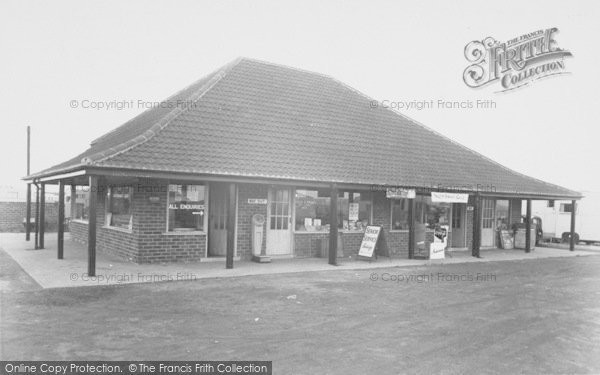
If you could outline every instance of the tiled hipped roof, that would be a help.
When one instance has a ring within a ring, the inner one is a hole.
[[[334,79],[323,75],[268,63],[242,58],[207,76],[165,101],[171,105],[150,109],[95,141],[87,151],[68,161],[31,176],[38,177],[84,168],[88,166],[174,172],[359,184],[385,184],[411,187],[454,186],[492,186],[498,193],[576,197],[579,193],[517,173],[471,150],[392,110],[371,106],[371,99]]]

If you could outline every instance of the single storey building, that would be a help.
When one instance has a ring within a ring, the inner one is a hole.
[[[95,272],[95,248],[139,263],[222,260],[230,268],[235,260],[256,257],[325,257],[334,265],[339,257],[356,256],[367,224],[381,226],[391,256],[414,258],[442,227],[447,248],[469,250],[477,257],[480,249],[498,247],[500,230],[521,222],[522,201],[530,207],[531,200],[580,200],[580,193],[517,173],[397,112],[378,105],[371,98],[329,76],[242,57],[212,73],[98,139],[84,153],[48,169],[27,176],[25,180],[43,191],[46,184],[60,184],[60,202],[68,185],[74,198],[82,190],[86,200],[73,200],[70,228],[74,240],[87,242],[90,274]],[[58,257],[62,258],[62,231],[59,227]],[[64,206],[58,213],[64,217]]]

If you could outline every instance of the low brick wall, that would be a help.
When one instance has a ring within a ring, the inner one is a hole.
[[[23,223],[26,217],[26,202],[0,202],[0,232],[26,232]],[[46,226],[45,228],[47,232],[56,231],[58,226],[58,202],[47,202],[45,205],[45,218]],[[32,222],[35,218],[35,202],[33,202],[31,206],[31,214]]]

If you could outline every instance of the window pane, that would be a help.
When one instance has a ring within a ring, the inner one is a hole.
[[[370,198],[370,194],[366,193],[352,192],[354,193],[344,192],[343,197],[338,199],[338,207],[339,227],[345,230],[351,230],[362,231],[370,222],[372,204]],[[351,206],[353,210],[349,210]],[[356,214],[358,211],[358,217]]]
[[[203,230],[204,226],[205,206],[205,185],[169,185],[168,208],[169,212],[168,225],[169,231]],[[215,226],[216,230],[221,225],[219,220],[215,220]]]
[[[450,203],[436,202],[432,202],[430,196],[416,196],[416,221],[422,224],[426,224],[426,228],[433,229],[439,225],[449,225]]]
[[[392,230],[408,230],[408,204],[406,203],[407,199],[402,199],[398,200],[392,200]]]
[[[330,202],[331,200],[329,196],[322,196],[315,190],[300,190],[296,190],[294,202],[295,208],[295,231],[329,231]]]
[[[108,206],[108,213],[110,213],[110,221],[107,225],[125,228],[129,228],[131,220],[131,194],[132,188],[128,186],[121,186],[117,187],[110,187],[107,192]]]

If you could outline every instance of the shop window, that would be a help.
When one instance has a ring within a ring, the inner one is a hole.
[[[362,231],[370,224],[371,218],[372,203],[370,194],[366,192],[342,192],[338,200],[338,221],[340,229],[351,231]]]
[[[426,196],[418,195],[415,199],[415,219],[418,224],[425,224],[427,229],[434,229],[439,225],[450,225],[450,220],[449,222],[451,203],[436,202],[432,202],[430,196]]]
[[[168,231],[204,231],[205,213],[205,185],[174,185],[170,184],[168,191]]]
[[[409,199],[391,199],[391,230],[409,230],[408,213]]]
[[[323,194],[316,190],[302,190],[298,189],[295,193],[295,231],[329,231],[330,215],[330,196],[327,194]]]
[[[108,226],[123,228],[131,230],[132,226],[132,214],[131,210],[132,196],[132,187],[128,186],[115,186],[109,188],[107,192],[107,209],[106,222]]]
[[[560,212],[563,213],[571,213],[572,211],[572,204],[570,203],[561,203],[560,206]]]
[[[331,199],[329,191],[306,190],[298,189],[295,195],[295,230],[300,232],[305,231],[319,231],[328,232],[330,225],[330,205]],[[339,229],[350,231],[362,231],[370,223],[372,206],[371,198],[369,193],[353,192],[340,192],[338,198],[338,225]]]
[[[89,215],[89,197],[87,192],[76,192],[74,213],[74,219],[85,221],[88,221]]]

